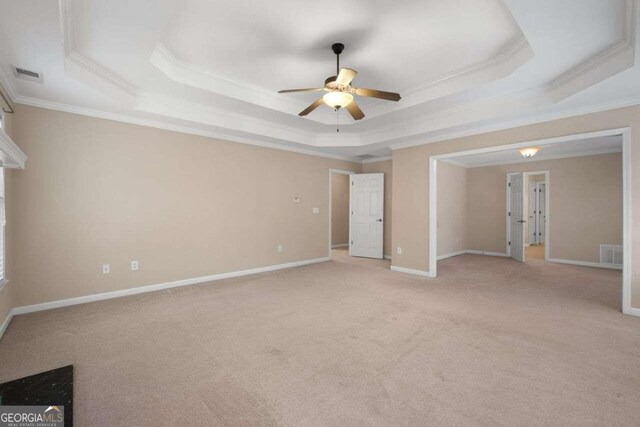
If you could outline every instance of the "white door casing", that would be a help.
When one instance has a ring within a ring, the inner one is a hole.
[[[350,234],[349,255],[354,256],[383,259],[383,235],[384,213],[384,173],[372,173],[370,174],[355,174],[350,176]]]
[[[526,219],[524,218],[525,212],[524,173],[508,174],[509,217],[509,256],[521,262],[524,262],[525,223]]]

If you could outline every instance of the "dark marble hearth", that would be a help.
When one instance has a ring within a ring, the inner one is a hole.
[[[63,367],[12,381],[0,384],[0,405],[39,405],[64,406],[65,426],[73,426],[73,365]]]

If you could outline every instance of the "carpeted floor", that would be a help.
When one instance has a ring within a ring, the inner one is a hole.
[[[543,263],[521,264],[507,258],[464,255],[438,262],[439,279],[426,279],[389,271],[381,267],[385,261],[357,260],[337,256],[330,262],[281,271],[14,317],[0,345],[0,382],[69,364],[75,364],[75,419],[78,426],[168,425],[640,425],[640,319],[620,314],[621,280],[620,271]]]

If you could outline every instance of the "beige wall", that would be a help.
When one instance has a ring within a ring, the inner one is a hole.
[[[444,162],[439,162],[437,169],[438,184],[437,199],[438,214],[437,219],[437,255],[447,255],[468,249],[467,242],[467,169]]]
[[[337,173],[332,173],[331,181],[332,185],[332,236],[331,245],[343,245],[348,244],[349,234],[349,200],[350,196],[349,187],[350,179],[348,175]]]
[[[503,165],[468,169],[469,192],[468,207],[468,233],[469,249],[496,252],[505,252],[506,240],[506,174],[515,172],[549,171],[549,235],[549,254],[551,258],[599,263],[599,244],[622,244],[622,154],[615,153],[601,155]]]
[[[329,245],[328,222],[329,187],[328,170],[332,168],[361,171],[358,164],[241,144],[25,106],[18,106],[13,137],[28,157],[28,169],[12,172],[14,253],[13,289],[14,305],[18,306],[283,263],[326,257]],[[130,260],[140,260],[140,271],[132,272],[128,268]],[[111,265],[111,274],[100,273],[103,262]],[[277,244],[284,245],[284,253],[276,253]],[[312,207],[320,207],[320,214],[312,214]],[[301,204],[292,203],[295,196],[301,197]]]
[[[631,127],[630,174],[632,194],[630,202],[632,233],[629,237],[631,242],[631,257],[632,307],[640,307],[640,198],[637,190],[640,186],[640,149],[637,148],[640,143],[636,135],[640,134],[640,107],[631,107],[586,115],[477,135],[402,149],[395,150],[393,156],[394,167],[393,184],[393,248],[399,246],[403,247],[403,255],[397,255],[394,250],[392,264],[399,267],[429,271],[429,157],[434,155],[535,140],[624,127]]]
[[[383,252],[385,256],[391,256],[392,248],[392,204],[393,168],[393,164],[391,160],[363,164],[362,173],[384,173],[384,221]]]

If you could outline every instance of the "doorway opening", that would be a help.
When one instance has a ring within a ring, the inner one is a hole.
[[[348,171],[329,169],[329,258],[348,256],[383,259],[384,219],[384,173],[372,173],[358,174]]]
[[[507,255],[521,262],[528,260],[548,260],[549,237],[549,229],[546,224],[550,216],[548,196],[550,192],[549,171],[545,171],[507,173],[506,204],[506,234],[507,246],[506,251]]]
[[[356,172],[332,169],[329,172],[329,257],[331,258],[348,255],[349,239],[350,211],[350,176]]]
[[[532,251],[544,252],[544,259],[536,262],[557,263],[622,270],[622,311],[627,314],[640,315],[631,305],[630,237],[632,233],[630,219],[630,128],[620,128],[510,144],[431,156],[429,160],[429,267],[428,275],[436,278],[438,261],[463,254],[475,254],[514,258],[521,262],[526,260],[528,247],[530,260],[536,258]],[[453,232],[468,227],[456,248],[449,242],[440,242],[440,235],[458,236]],[[463,207],[457,210],[467,214],[457,217],[448,212],[438,212],[439,206],[448,204]],[[460,179],[445,179],[440,169],[452,176],[454,172],[463,177],[467,185],[458,189]],[[504,191],[508,181],[519,187],[517,192]],[[518,199],[516,204],[506,203],[505,193]],[[511,263],[504,265],[516,272],[524,270]],[[535,158],[526,154],[526,149],[534,149]],[[462,172],[448,170],[457,166]],[[528,194],[531,188],[533,197]]]

